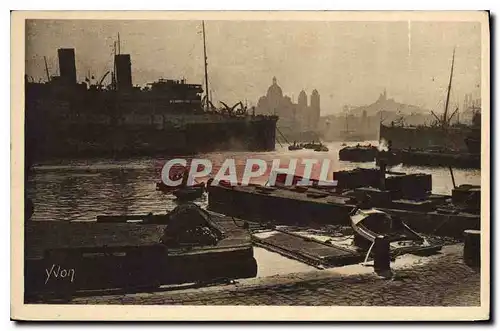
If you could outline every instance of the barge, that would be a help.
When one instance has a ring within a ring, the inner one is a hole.
[[[270,187],[257,185],[241,186],[243,185],[232,186],[224,182],[217,185],[208,184],[208,209],[217,212],[236,217],[259,222],[270,222],[276,224],[305,226],[322,224],[339,225],[350,225],[350,212],[356,207],[364,205],[382,210],[392,216],[400,218],[414,230],[421,233],[450,237],[461,238],[465,229],[480,229],[480,215],[479,211],[480,189],[475,188],[474,192],[456,193],[467,189],[459,187],[454,190],[453,196],[431,194],[432,180],[431,175],[421,174],[398,174],[390,175],[382,181],[379,169],[357,169],[353,171],[334,172],[334,178],[337,182],[337,186],[328,188],[296,186],[287,187],[280,185]],[[463,196],[467,196],[468,202],[464,202]]]
[[[371,145],[366,146],[362,146],[358,144],[359,145],[353,146],[349,146],[342,148],[339,152],[339,160],[343,161],[358,162],[371,162],[375,160],[378,151],[376,147]]]
[[[90,291],[106,291],[118,289],[128,291],[144,288],[154,289],[164,285],[192,283],[208,283],[223,279],[251,278],[257,275],[257,265],[253,255],[253,249],[249,232],[235,224],[232,218],[212,214],[201,209],[193,204],[180,205],[167,215],[137,215],[101,216],[94,222],[69,222],[49,221],[27,222],[25,226],[25,301],[30,303],[30,298],[47,295],[64,298]]]

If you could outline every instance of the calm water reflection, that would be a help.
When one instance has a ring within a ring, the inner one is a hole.
[[[99,159],[54,161],[36,165],[29,179],[27,190],[35,205],[33,220],[94,220],[97,215],[164,213],[176,207],[174,197],[155,190],[155,183],[161,179],[161,170],[164,160],[147,158],[135,158],[125,160]],[[355,163],[338,161],[338,153],[342,143],[328,143],[329,152],[316,152],[308,150],[290,151],[278,145],[276,151],[263,153],[234,152],[212,153],[197,156],[212,160],[214,173],[226,158],[235,158],[238,174],[242,172],[247,158],[261,158],[269,162],[278,158],[284,162],[293,158],[303,159],[310,158],[331,160],[331,171],[361,167],[374,167],[374,163]],[[450,194],[453,185],[448,169],[442,168],[410,167],[397,166],[393,168],[394,171],[431,173],[433,177],[433,193]],[[454,173],[457,184],[480,184],[480,170],[455,169]],[[207,197],[205,196],[196,202],[203,206],[207,205]]]

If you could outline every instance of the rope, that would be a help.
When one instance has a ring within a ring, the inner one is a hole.
[[[291,144],[289,142],[283,134],[279,129],[280,128],[276,128],[276,129],[278,132],[283,138],[287,144]]]

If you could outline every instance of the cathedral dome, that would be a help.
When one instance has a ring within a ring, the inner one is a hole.
[[[268,88],[267,95],[267,97],[276,98],[276,97],[281,98],[283,97],[283,94],[282,89],[278,86],[276,77],[273,77],[273,81],[272,85]]]

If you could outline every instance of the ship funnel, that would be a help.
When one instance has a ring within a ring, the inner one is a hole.
[[[118,90],[122,89],[128,89],[132,88],[131,60],[130,54],[119,54],[115,56],[116,74],[116,82]]]
[[[76,74],[75,55],[75,50],[72,48],[62,48],[58,50],[59,68],[61,81],[68,85],[75,85],[77,82]]]

